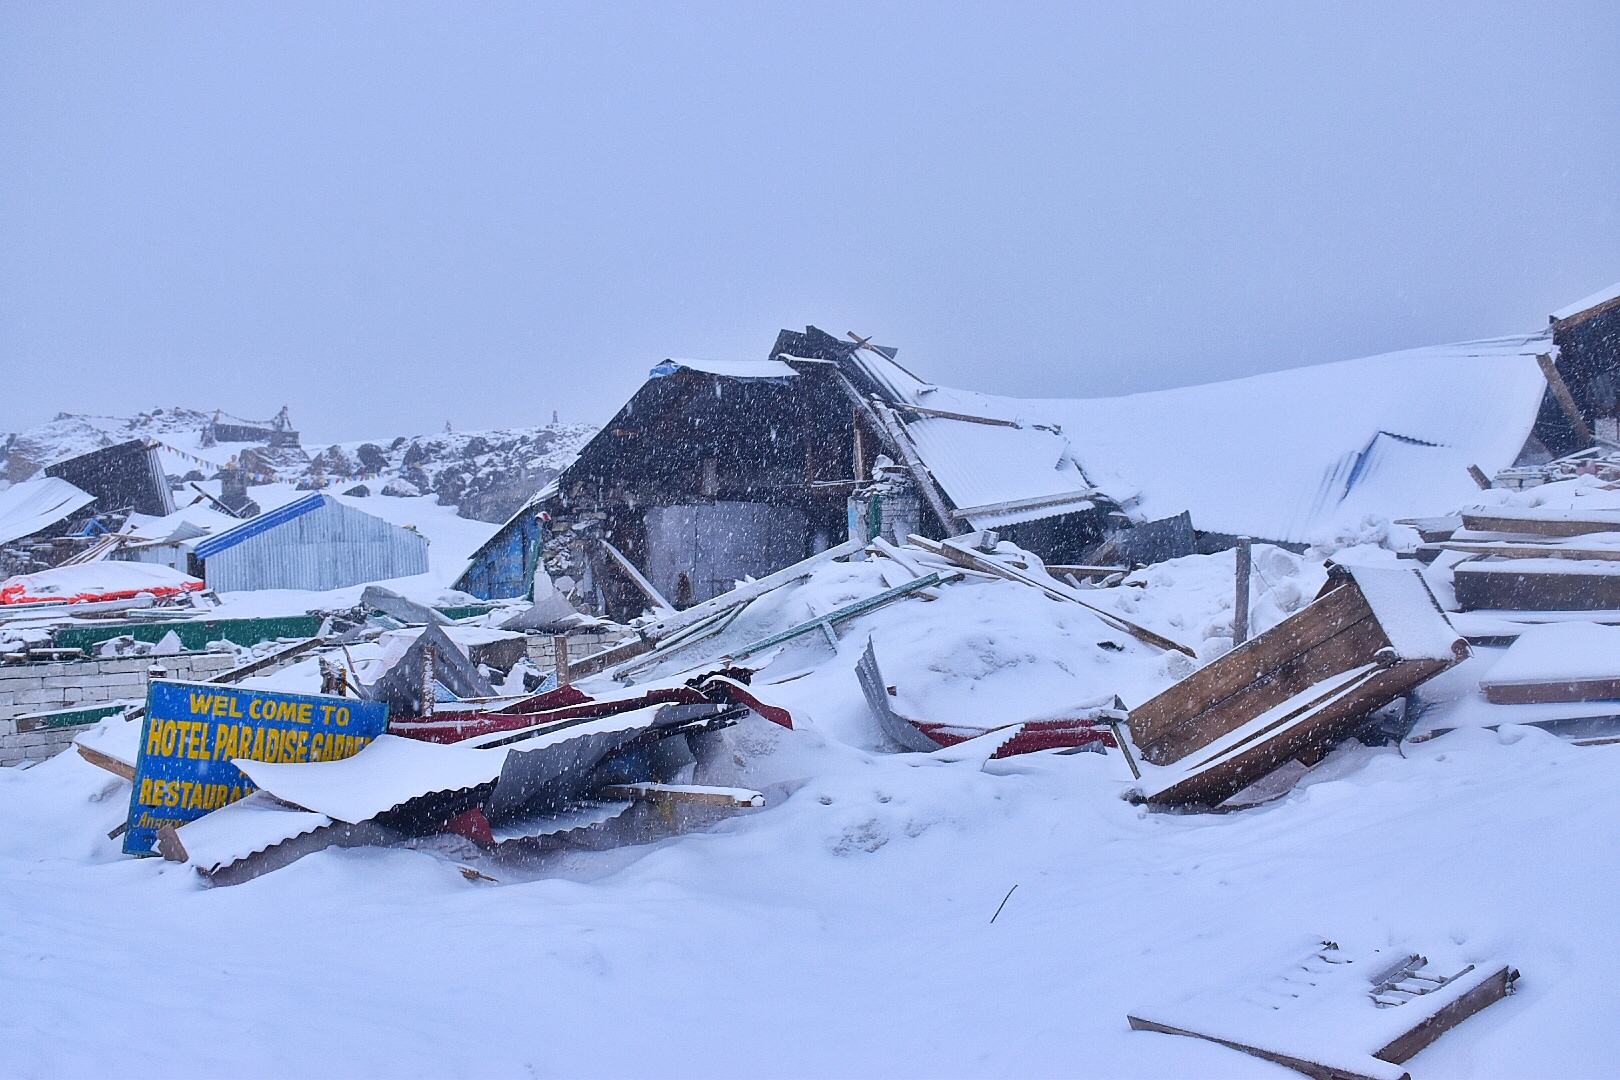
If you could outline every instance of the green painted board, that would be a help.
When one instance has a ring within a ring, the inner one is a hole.
[[[130,621],[126,623],[63,627],[55,631],[53,643],[54,648],[81,648],[89,652],[99,643],[120,636],[129,635],[140,641],[157,643],[172,629],[186,651],[204,651],[210,641],[225,640],[245,646],[282,638],[310,638],[318,632],[322,619],[312,616],[286,616],[288,617],[150,622]]]
[[[116,703],[29,714],[16,718],[19,732],[90,724],[110,716],[120,714],[126,709],[140,703],[136,701],[121,701]]]
[[[494,609],[494,605],[482,604],[451,607],[442,607],[434,609],[452,620],[456,620],[485,614]]]

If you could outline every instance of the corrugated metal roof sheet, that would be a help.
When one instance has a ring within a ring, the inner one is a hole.
[[[0,543],[5,543],[34,534],[58,522],[95,501],[94,497],[65,480],[48,476],[15,484],[0,492]]]
[[[1196,529],[1307,543],[1324,531],[1370,515],[1392,518],[1450,511],[1478,493],[1466,467],[1475,464],[1489,475],[1513,463],[1531,432],[1546,386],[1535,356],[1554,350],[1549,330],[1536,334],[1436,346],[1164,391],[1097,399],[1011,399],[922,383],[886,359],[863,349],[852,358],[908,405],[1020,423],[1024,430],[929,418],[908,423],[922,457],[957,508],[1007,502],[1090,485],[1151,520],[1190,511]],[[1056,504],[1024,510],[1014,518],[969,516],[976,528],[1053,516],[1078,507]],[[1072,477],[1055,468],[1052,448],[1062,444],[1077,467]]]
[[[325,494],[314,493],[272,510],[262,513],[224,532],[208,538],[197,545],[193,552],[200,558],[206,559],[215,554],[321,507],[331,500]]]

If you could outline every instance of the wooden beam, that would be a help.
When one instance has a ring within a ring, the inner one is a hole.
[[[1148,753],[1148,748],[1166,738],[1176,729],[1195,722],[1203,714],[1283,667],[1290,659],[1303,657],[1316,647],[1373,616],[1371,608],[1354,584],[1346,581],[1271,629],[1181,680],[1130,712],[1130,725],[1135,743],[1153,763],[1176,759]],[[1276,701],[1286,700],[1295,690],[1277,697]],[[1327,669],[1317,674],[1319,678],[1334,672]]]
[[[921,494],[948,535],[957,536],[969,531],[951,512],[931,473],[923,462],[902,421],[885,404],[873,402],[874,411],[901,455]]]
[[[1098,494],[1095,490],[1084,490],[1018,500],[960,508],[951,512],[956,520],[965,520],[975,516],[989,516],[1026,510],[1060,506],[1071,503],[1088,502]]]
[[[1583,442],[1589,444],[1593,442],[1593,436],[1576,404],[1570,391],[1549,354],[1543,353],[1537,355],[1536,359],[1555,398]]]
[[[135,770],[134,766],[121,761],[106,754],[75,742],[74,747],[76,751],[83,759],[92,764],[127,780],[133,781],[135,776]]]
[[[632,583],[654,606],[655,610],[661,614],[674,614],[676,609],[653,585],[618,548],[605,538],[598,538],[598,542],[614,562]]]
[[[1511,993],[1520,973],[1507,965],[1500,965],[1485,981],[1375,1052],[1374,1057],[1395,1064],[1403,1064],[1458,1024]]]
[[[899,410],[926,416],[993,426],[1021,429],[1022,425],[1017,422],[932,409],[905,403],[894,403],[893,407]]]

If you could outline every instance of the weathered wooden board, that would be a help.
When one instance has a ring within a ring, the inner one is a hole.
[[[1590,611],[1620,609],[1620,573],[1538,572],[1515,569],[1512,564],[1464,563],[1455,567],[1453,579],[1458,606],[1464,611],[1483,610],[1535,611]]]
[[[1539,535],[1553,537],[1568,537],[1603,532],[1620,532],[1620,512],[1585,511],[1581,513],[1500,507],[1487,510],[1465,511],[1462,515],[1463,528],[1473,531]]]

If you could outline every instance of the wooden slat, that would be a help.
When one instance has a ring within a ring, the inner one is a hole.
[[[1441,550],[1514,559],[1539,558],[1551,558],[1588,561],[1620,561],[1620,548],[1578,548],[1535,544],[1443,542],[1436,545]],[[1620,526],[1616,526],[1614,531],[1620,531]]]
[[[1372,616],[1372,610],[1353,583],[1347,581],[1272,628],[1184,679],[1130,712],[1130,727],[1138,748],[1154,742],[1283,665],[1289,658],[1298,656],[1346,629]]]
[[[1487,700],[1494,704],[1536,704],[1620,700],[1620,677],[1615,678],[1562,680],[1533,683],[1512,683],[1494,684],[1482,682],[1481,687]]]
[[[1515,569],[1513,564],[1478,564],[1466,563],[1456,567],[1453,574],[1454,593],[1460,610],[1555,611],[1610,611],[1620,609],[1620,573],[1540,572]]]
[[[1570,391],[1550,355],[1546,353],[1536,355],[1536,359],[1555,398],[1584,444],[1590,444],[1593,440],[1591,432]]]
[[[606,668],[651,651],[655,647],[652,643],[639,639],[635,640],[601,651],[571,662],[569,666],[569,677],[575,681],[598,673]]]
[[[1138,1017],[1134,1015],[1127,1015],[1128,1024],[1134,1030],[1146,1031],[1191,1037],[1213,1042],[1244,1053],[1285,1066],[1316,1080],[1377,1080],[1367,1074],[1359,1073],[1227,1039]]]
[[[1620,515],[1606,520],[1595,518],[1571,519],[1553,515],[1537,514],[1533,511],[1518,513],[1505,509],[1466,511],[1462,514],[1463,528],[1473,531],[1529,534],[1554,537],[1568,537],[1600,532],[1620,531]]]

